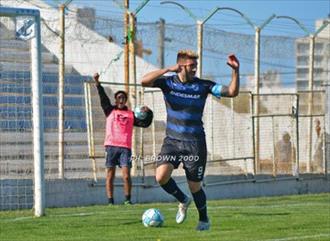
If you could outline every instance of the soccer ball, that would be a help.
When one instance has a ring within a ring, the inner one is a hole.
[[[154,208],[152,208],[145,211],[142,216],[142,222],[145,227],[161,227],[164,221],[164,217],[163,216],[159,210]]]
[[[142,120],[146,119],[147,115],[148,115],[146,107],[142,106],[143,107],[136,107],[134,110],[134,114],[136,118]]]

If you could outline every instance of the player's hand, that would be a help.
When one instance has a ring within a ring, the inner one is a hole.
[[[100,84],[99,80],[99,76],[101,76],[97,73],[96,72],[93,76],[93,78],[96,84],[99,85]]]
[[[235,70],[238,70],[240,65],[238,60],[234,54],[232,54],[228,56],[227,63],[229,66]]]
[[[178,64],[175,65],[170,67],[168,67],[168,71],[170,72],[174,72],[177,73],[181,71],[181,66]]]

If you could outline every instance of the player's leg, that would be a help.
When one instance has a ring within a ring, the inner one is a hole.
[[[199,214],[199,222],[196,228],[198,231],[208,230],[210,226],[209,220],[207,214],[207,209],[206,196],[204,191],[201,185],[201,182],[197,182],[188,180],[188,182],[189,188],[191,192],[197,209]]]
[[[174,168],[172,164],[168,163],[165,163],[157,167],[156,172],[156,180],[165,191],[173,196],[181,203],[185,201],[186,200],[186,196],[177,185],[175,181],[171,176],[172,172]]]
[[[173,170],[178,167],[180,163],[178,160],[178,151],[177,149],[181,147],[179,147],[176,140],[173,140],[169,138],[165,138],[161,151],[161,152],[157,158],[156,179],[162,188],[168,193],[172,195],[181,203],[185,201],[187,197],[181,190],[177,185],[175,181],[171,177]]]
[[[114,203],[113,195],[114,189],[113,181],[114,183],[116,167],[109,167],[111,168],[107,168],[106,179],[106,191],[108,199],[108,203],[113,205]]]
[[[185,149],[190,154],[183,158],[183,163],[186,175],[188,181],[188,185],[191,192],[197,209],[199,214],[199,222],[196,229],[201,231],[204,230],[208,230],[210,226],[209,220],[207,214],[207,209],[206,196],[204,191],[201,185],[204,175],[206,163],[207,153],[206,144],[205,140],[200,140],[200,141],[185,143]]]
[[[122,167],[122,175],[124,186],[125,204],[132,204],[131,201],[131,193],[132,185],[130,173],[130,168],[126,166],[124,167]]]
[[[108,203],[113,205],[114,203],[113,192],[114,194],[114,185],[113,185],[115,177],[117,161],[119,157],[117,150],[117,148],[112,146],[106,146],[106,161],[105,165],[107,169],[106,170],[106,191],[108,199]]]
[[[131,168],[131,150],[127,148],[120,148],[121,152],[119,162],[119,164],[122,170],[122,177],[124,185],[124,190],[125,200],[124,204],[132,204],[131,201],[131,194],[132,184],[130,172]]]

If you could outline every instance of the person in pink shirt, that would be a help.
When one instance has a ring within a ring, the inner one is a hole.
[[[99,74],[97,73],[93,75],[100,99],[101,106],[106,117],[106,128],[104,144],[106,152],[106,162],[105,164],[107,169],[106,182],[106,189],[109,205],[114,205],[114,196],[113,198],[114,187],[113,183],[115,178],[116,166],[121,167],[123,180],[124,184],[125,204],[131,204],[131,188],[132,188],[130,172],[131,164],[131,152],[132,142],[133,126],[146,128],[151,124],[153,117],[153,112],[146,106],[139,108],[139,111],[134,112],[126,106],[127,100],[127,94],[123,91],[117,91],[114,96],[115,98],[115,105],[112,105],[110,100],[104,90],[99,81]]]

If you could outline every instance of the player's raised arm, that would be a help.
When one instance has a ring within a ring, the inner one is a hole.
[[[115,107],[113,107],[109,98],[105,92],[103,87],[101,85],[99,81],[99,77],[100,77],[98,73],[95,73],[93,76],[94,81],[97,88],[98,92],[100,98],[101,106],[105,115],[108,116],[113,109]]]
[[[229,86],[223,86],[221,92],[221,96],[228,97],[235,97],[238,95],[239,91],[239,81],[240,83],[239,74],[239,67],[240,65],[238,60],[234,54],[228,56],[227,63],[232,69],[232,77]]]
[[[157,79],[166,73],[171,72],[179,72],[180,68],[181,67],[177,64],[175,65],[167,68],[161,69],[159,69],[148,73],[142,77],[141,82],[142,86],[147,87],[152,87],[155,80]]]

